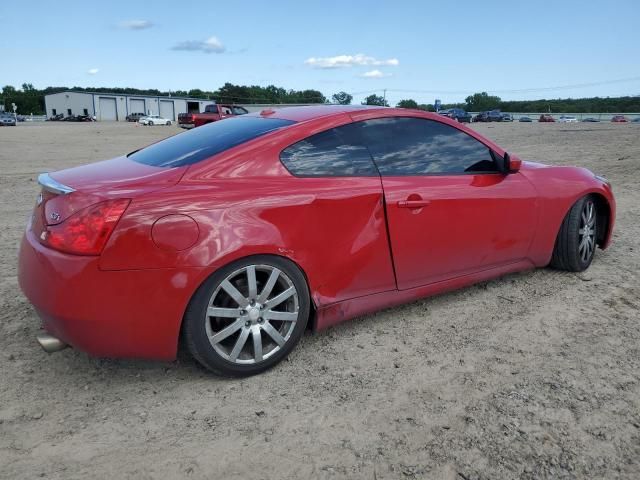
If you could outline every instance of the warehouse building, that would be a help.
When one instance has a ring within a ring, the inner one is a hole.
[[[65,117],[73,115],[86,115],[93,116],[100,121],[125,121],[128,114],[141,113],[149,115],[156,115],[176,121],[179,113],[190,113],[203,112],[206,106],[216,103],[213,101],[194,98],[136,95],[124,94],[66,91],[45,96],[45,106],[47,118],[61,114]]]

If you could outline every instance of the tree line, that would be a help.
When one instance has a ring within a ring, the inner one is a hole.
[[[18,113],[25,114],[43,114],[45,110],[44,96],[65,91],[125,94],[136,95],[184,97],[213,100],[219,103],[238,103],[242,104],[253,103],[278,104],[313,103],[329,103],[328,99],[318,90],[289,90],[271,85],[266,87],[256,86],[243,86],[226,83],[216,91],[208,91],[199,89],[166,91],[155,89],[144,89],[116,87],[112,88],[92,87],[49,87],[42,89],[36,89],[32,84],[24,83],[21,89],[10,86],[4,86],[0,95],[0,101],[4,104],[7,111],[12,111],[12,104],[16,104]]]
[[[526,100],[503,100],[497,96],[488,95],[485,91],[468,96],[463,103],[442,104],[440,109],[460,108],[470,112],[476,112],[492,110],[499,110],[507,112],[592,113],[635,113],[640,112],[640,96],[604,97]],[[434,104],[418,104],[415,100],[407,99],[399,101],[396,106],[404,108],[415,108],[430,111],[435,111]]]
[[[51,87],[36,89],[31,83],[24,83],[20,89],[10,86],[3,86],[0,101],[7,111],[12,111],[12,104],[16,104],[18,113],[25,114],[43,114],[45,110],[44,99],[45,95],[67,91],[159,96],[186,97],[213,100],[219,103],[237,103],[242,104],[253,103],[276,104],[319,103],[352,104],[353,96],[346,92],[336,92],[329,100],[318,90],[290,90],[272,85],[265,87],[254,85],[248,86],[226,83],[217,90],[209,91],[199,89],[168,91],[161,91],[156,89],[116,88]],[[442,104],[441,109],[460,108],[473,112],[497,109],[507,112],[556,112],[579,113],[621,113],[640,112],[640,96],[578,98],[513,101],[503,100],[486,92],[480,92],[469,96],[461,103]],[[435,111],[434,104],[419,103],[412,99],[403,99],[396,104],[397,107]],[[390,106],[386,98],[372,93],[363,100],[362,105]]]

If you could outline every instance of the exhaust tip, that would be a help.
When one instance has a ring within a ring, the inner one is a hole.
[[[44,351],[48,353],[53,353],[64,349],[68,347],[68,345],[57,338],[53,336],[46,333],[41,333],[37,335],[37,341]]]

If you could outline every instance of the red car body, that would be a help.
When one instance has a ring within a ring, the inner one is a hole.
[[[595,194],[606,211],[606,224],[598,240],[602,249],[609,244],[615,216],[615,203],[609,184],[584,168],[554,167],[512,159],[513,173],[383,177],[339,177],[305,178],[292,176],[279,160],[282,150],[312,134],[356,121],[393,117],[415,117],[440,122],[467,133],[501,156],[506,151],[462,124],[435,114],[404,109],[319,106],[291,108],[249,115],[287,119],[296,123],[233,147],[201,162],[175,168],[147,166],[124,157],[52,173],[23,238],[19,256],[19,279],[22,290],[40,314],[45,329],[59,339],[94,356],[175,359],[182,319],[195,290],[216,270],[236,260],[261,253],[285,257],[296,263],[305,274],[313,304],[312,327],[318,330],[378,309],[462,287],[507,273],[549,265],[559,225],[575,201],[586,194]],[[77,255],[53,249],[39,240],[47,230],[54,230],[82,209],[105,200],[130,200],[99,254]],[[56,184],[76,191],[62,195]]]
[[[612,117],[611,122],[616,123],[626,123],[628,122],[627,118],[623,115],[616,115]]]
[[[546,114],[541,114],[539,118],[538,122],[549,123],[554,123],[555,121],[554,117],[552,115]]]

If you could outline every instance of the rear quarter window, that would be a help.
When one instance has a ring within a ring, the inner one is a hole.
[[[142,164],[161,167],[178,167],[196,163],[228,149],[278,129],[285,127],[294,123],[293,121],[273,118],[251,117],[244,117],[230,118],[204,125],[186,132],[181,133],[129,154],[128,158]]]
[[[358,128],[352,123],[313,135],[290,146],[281,152],[280,159],[289,172],[295,176],[302,177],[334,177],[357,176],[378,176],[377,170],[367,148],[358,134]]]

